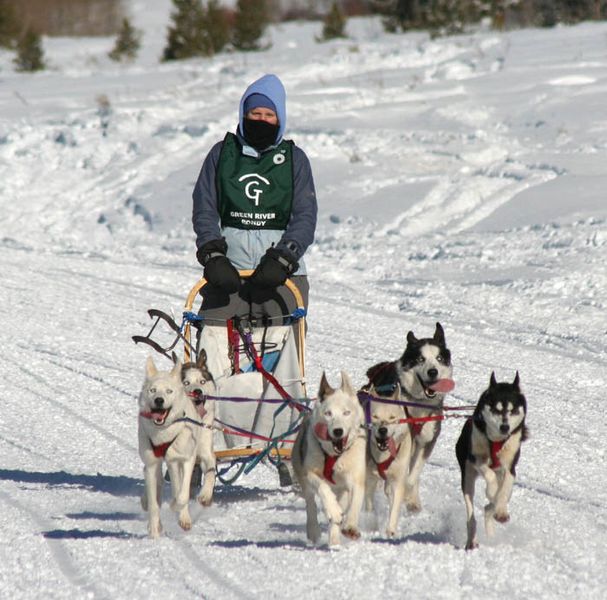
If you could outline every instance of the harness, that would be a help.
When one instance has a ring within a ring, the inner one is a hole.
[[[155,457],[159,458],[163,458],[166,454],[169,448],[176,438],[175,438],[169,442],[164,443],[159,445],[155,445],[150,441],[153,451]]]
[[[321,444],[321,450],[325,457],[323,469],[323,478],[333,484],[335,483],[333,476],[334,467],[340,455],[330,455],[325,452]],[[327,424],[318,422],[314,427],[313,432],[318,440],[328,441],[330,439],[328,433]]]
[[[376,463],[379,475],[382,479],[386,480],[386,472],[391,465],[394,460],[400,449],[400,444],[393,455],[392,452],[389,457],[384,461],[380,463]]]
[[[501,463],[499,459],[498,454],[509,437],[505,440],[501,441],[490,441],[491,464],[490,467],[491,469],[495,470],[501,467]]]

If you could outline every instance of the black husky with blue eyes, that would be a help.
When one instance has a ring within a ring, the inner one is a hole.
[[[437,321],[433,337],[418,339],[411,330],[407,335],[407,345],[401,357],[397,361],[377,363],[367,371],[368,383],[366,387],[373,386],[381,394],[390,394],[400,383],[401,393],[401,400],[413,402],[421,406],[406,406],[407,417],[420,418],[442,414],[442,407],[445,394],[453,388],[452,374],[451,353],[446,344],[443,327]],[[405,484],[405,502],[409,512],[417,512],[422,509],[419,493],[419,477],[425,463],[432,452],[440,432],[441,421],[420,422],[411,424],[412,449],[408,475]]]
[[[486,482],[486,496],[489,501],[484,510],[486,534],[491,537],[494,532],[494,520],[503,523],[509,520],[508,505],[516,474],[515,469],[519,459],[521,444],[529,435],[525,422],[527,407],[526,399],[520,388],[520,379],[517,371],[513,383],[497,382],[494,373],[491,374],[489,386],[481,395],[471,419],[466,421],[456,445],[456,454],[461,472],[461,483],[467,514],[467,536],[466,550],[478,547],[473,503],[475,482],[478,475],[482,475]]]

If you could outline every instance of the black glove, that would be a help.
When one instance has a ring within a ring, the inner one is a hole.
[[[288,277],[298,269],[299,265],[293,256],[288,256],[286,252],[277,249],[272,247],[266,251],[249,280],[252,285],[259,288],[275,288],[284,284]]]
[[[197,252],[197,259],[204,268],[204,278],[212,285],[221,289],[230,294],[239,290],[241,285],[240,277],[237,270],[225,255],[227,250],[227,245],[224,239],[210,241],[200,247]]]

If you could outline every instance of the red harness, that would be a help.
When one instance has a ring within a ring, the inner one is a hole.
[[[500,468],[501,464],[499,459],[498,454],[501,450],[504,444],[507,440],[501,441],[490,441],[491,463],[490,467],[494,470]]]
[[[157,446],[150,442],[153,450],[154,456],[158,458],[161,458],[165,456],[168,449],[174,441],[174,439],[169,442],[161,444]]]
[[[378,473],[382,479],[386,480],[386,471],[391,465],[394,460],[400,449],[400,445],[394,454],[390,454],[390,455],[386,460],[382,462],[377,464]]]
[[[339,457],[338,455],[334,456],[329,455],[325,454],[325,459],[323,473],[324,478],[331,483],[335,485],[335,481],[333,479],[333,474],[334,466],[336,462]]]

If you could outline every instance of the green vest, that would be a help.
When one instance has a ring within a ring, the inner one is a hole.
[[[259,158],[243,155],[240,144],[234,134],[228,133],[224,140],[217,168],[216,180],[219,212],[222,227],[232,227],[240,229],[259,229],[282,230],[286,229],[291,213],[293,194],[293,166],[292,155],[293,141],[284,140],[274,149],[263,153]]]

